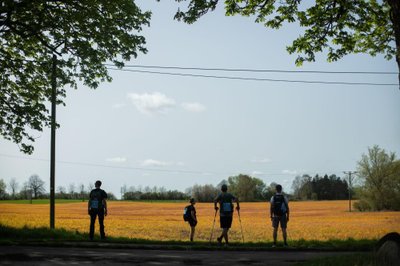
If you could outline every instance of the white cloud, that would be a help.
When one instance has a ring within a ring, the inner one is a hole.
[[[298,174],[297,170],[283,170],[282,173],[285,174],[295,175]]]
[[[182,162],[173,162],[163,161],[151,159],[147,159],[145,160],[140,162],[141,165],[147,167],[158,167],[175,166],[184,166],[184,163]]]
[[[143,166],[147,166],[145,167],[151,166],[162,167],[170,165],[170,163],[162,161],[151,159],[147,159],[141,162],[142,167]]]
[[[158,92],[153,93],[146,93],[142,94],[130,93],[129,92],[128,97],[139,111],[146,114],[165,113],[169,109],[175,106],[176,104],[174,99],[170,98],[163,94]]]
[[[126,104],[122,103],[115,103],[117,104],[113,104],[112,107],[114,109],[118,109],[122,108],[126,106]]]
[[[267,158],[262,158],[260,159],[252,159],[251,162],[256,163],[265,163],[263,164],[267,163],[270,163],[271,161],[271,159]]]
[[[112,158],[107,158],[106,161],[109,162],[120,163],[125,162],[128,160],[124,157],[116,157]]]
[[[253,171],[251,174],[251,176],[258,176],[263,175],[263,172],[259,171],[255,170],[257,171]]]
[[[203,105],[199,103],[182,103],[181,106],[186,110],[190,112],[204,112],[206,109],[207,108]]]

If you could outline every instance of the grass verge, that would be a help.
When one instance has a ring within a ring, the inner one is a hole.
[[[391,261],[385,261],[383,257],[378,257],[375,253],[372,252],[368,253],[357,253],[345,255],[320,258],[314,259],[296,264],[298,266],[356,266],[396,266]]]
[[[165,241],[157,240],[135,239],[120,237],[108,237],[106,241],[100,241],[98,235],[94,241],[88,241],[89,237],[87,233],[74,232],[63,229],[51,229],[43,227],[35,228],[28,227],[18,228],[11,227],[0,224],[0,245],[21,244],[50,245],[75,245],[77,246],[82,245],[118,247],[125,247],[129,246],[142,248],[147,247],[157,246],[157,248],[176,249],[217,249],[221,248],[215,243],[211,243],[204,241],[193,242],[183,241]],[[306,240],[298,240],[289,242],[289,247],[280,247],[272,248],[272,242],[261,242],[231,243],[227,249],[238,250],[300,250],[341,251],[372,251],[378,240],[370,239],[359,240],[351,239],[345,240],[314,241]]]
[[[48,199],[35,199],[31,200],[0,200],[0,204],[50,204],[50,200]],[[64,199],[57,199],[56,198],[55,203],[59,204],[62,203],[75,203],[82,202],[82,200]]]

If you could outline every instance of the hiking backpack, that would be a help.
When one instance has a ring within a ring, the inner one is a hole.
[[[189,205],[184,208],[183,217],[184,221],[189,221],[189,220],[191,216],[191,212],[189,207],[191,206]]]
[[[287,211],[287,209],[285,199],[283,195],[282,194],[278,194],[273,196],[273,212],[276,216],[280,216],[284,215]]]
[[[90,196],[90,207],[93,209],[98,209],[100,208],[102,203],[101,200],[101,190],[93,190]]]
[[[230,197],[227,197],[226,194],[224,195],[222,195],[221,200],[220,206],[221,208],[221,212],[233,212],[233,205]]]

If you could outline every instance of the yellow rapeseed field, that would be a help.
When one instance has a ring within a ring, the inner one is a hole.
[[[379,238],[389,232],[400,231],[400,212],[348,212],[348,201],[321,201],[319,202],[290,202],[291,216],[288,226],[289,240],[305,239],[312,240],[346,239],[350,237],[355,239],[372,238]],[[109,214],[105,220],[106,235],[156,240],[188,240],[189,226],[183,221],[182,214],[186,203],[162,203],[126,202],[108,201]],[[272,231],[269,216],[269,204],[265,203],[241,203],[241,218],[244,236],[246,242],[272,241]],[[0,223],[8,226],[19,227],[27,226],[32,227],[49,226],[49,205],[11,204],[0,204]],[[89,217],[87,213],[87,202],[73,203],[56,204],[56,227],[79,232],[88,232],[89,226]],[[196,231],[195,240],[209,241],[215,212],[212,203],[197,203],[196,208],[199,222]],[[239,220],[236,212],[230,233],[231,241],[242,241]],[[219,232],[219,218],[217,214],[214,236]],[[96,224],[96,232],[98,232],[98,224]]]

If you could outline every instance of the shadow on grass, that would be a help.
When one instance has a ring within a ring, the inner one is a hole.
[[[218,249],[222,248],[215,243],[210,243],[207,241],[197,241],[193,242],[183,241],[170,241],[138,239],[122,237],[108,237],[105,241],[101,241],[97,235],[94,241],[89,241],[89,235],[85,233],[70,231],[63,229],[51,229],[44,227],[38,227],[34,228],[30,227],[16,228],[0,224],[0,245],[19,245],[17,244],[26,245],[32,244],[37,245],[57,245],[80,246],[84,245],[91,246],[97,246],[115,248],[131,247],[146,248],[185,249]],[[243,243],[237,242],[231,242],[229,247],[223,247],[224,249],[237,250],[271,250],[275,251],[282,250],[301,251],[308,250],[331,251],[372,251],[379,240],[373,239],[363,239],[357,240],[350,238],[343,240],[337,240],[333,239],[328,241],[308,240],[301,239],[289,242],[289,247],[278,246],[272,249],[272,242],[247,242]]]
[[[355,266],[353,265],[362,266],[394,266],[399,265],[380,257],[375,253],[371,252],[369,253],[358,253],[345,255],[314,259],[296,264],[298,266]]]

